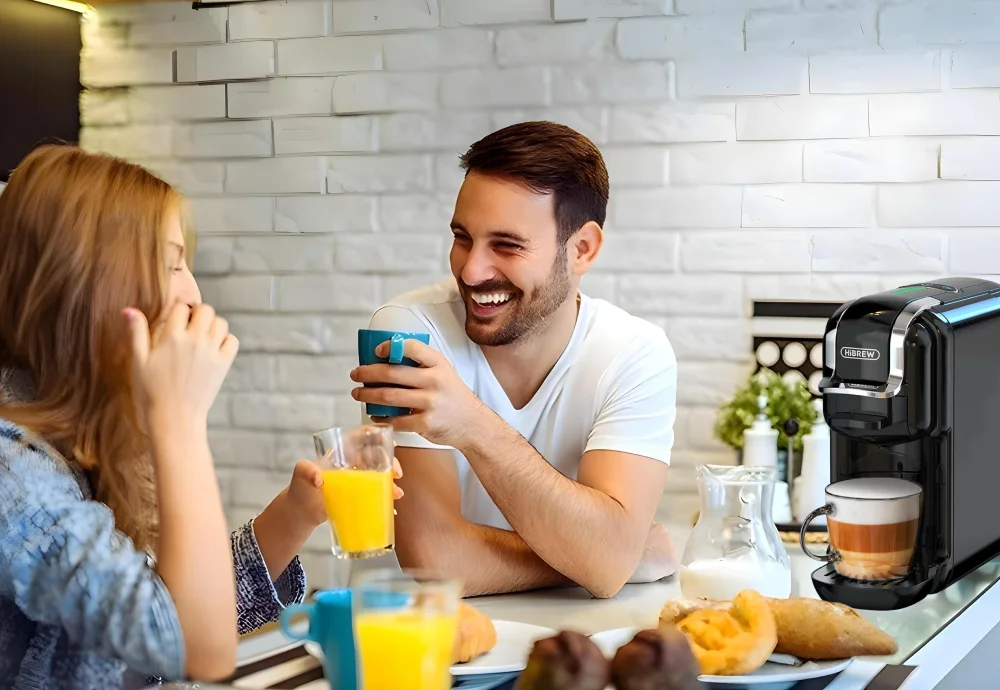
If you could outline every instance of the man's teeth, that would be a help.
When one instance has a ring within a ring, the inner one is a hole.
[[[507,293],[473,293],[472,297],[479,305],[496,304],[508,302],[511,296]]]

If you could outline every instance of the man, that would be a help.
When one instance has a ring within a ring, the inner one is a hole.
[[[410,339],[404,353],[422,366],[370,365],[352,371],[354,382],[395,384],[404,387],[357,387],[352,394],[359,401],[411,408],[411,415],[388,419],[396,431],[404,497],[397,504],[397,556],[402,567],[428,568],[463,578],[467,596],[579,584],[596,597],[613,597],[626,582],[659,580],[675,571],[675,559],[668,533],[652,521],[666,479],[675,419],[676,359],[664,331],[605,302],[579,294],[579,282],[599,256],[610,186],[605,165],[595,144],[567,127],[545,122],[527,122],[499,130],[473,145],[461,159],[466,175],[452,218],[451,280],[394,298],[371,318],[372,329],[431,333],[430,347]],[[388,343],[377,354],[387,357]]]

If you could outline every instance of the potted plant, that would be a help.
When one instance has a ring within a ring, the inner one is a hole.
[[[811,402],[813,398],[805,383],[801,381],[790,384],[770,369],[763,368],[751,376],[746,385],[736,391],[732,399],[719,408],[714,431],[719,440],[738,452],[742,463],[743,434],[754,422],[759,413],[758,398],[763,395],[768,400],[765,413],[774,429],[778,431],[778,458],[779,466],[789,467],[787,455],[789,440],[784,427],[789,418],[798,421],[798,432],[791,438],[794,455],[792,468],[801,465],[802,437],[810,431],[816,419],[816,413]],[[785,478],[790,482],[794,476]]]

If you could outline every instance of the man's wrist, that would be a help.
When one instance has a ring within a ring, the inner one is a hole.
[[[505,422],[491,409],[476,398],[470,418],[463,426],[460,437],[455,440],[454,447],[468,458],[472,456],[489,456],[485,449],[493,448],[499,436],[498,431],[498,426],[504,426]]]

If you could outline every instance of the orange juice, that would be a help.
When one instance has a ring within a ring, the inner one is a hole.
[[[457,629],[457,613],[451,616],[436,613],[415,611],[365,612],[358,615],[355,621],[364,690],[450,690],[452,683],[450,671],[452,652]]]
[[[341,551],[352,554],[387,550],[394,546],[393,501],[392,479],[390,471],[346,469],[323,470],[323,492],[333,538]]]

